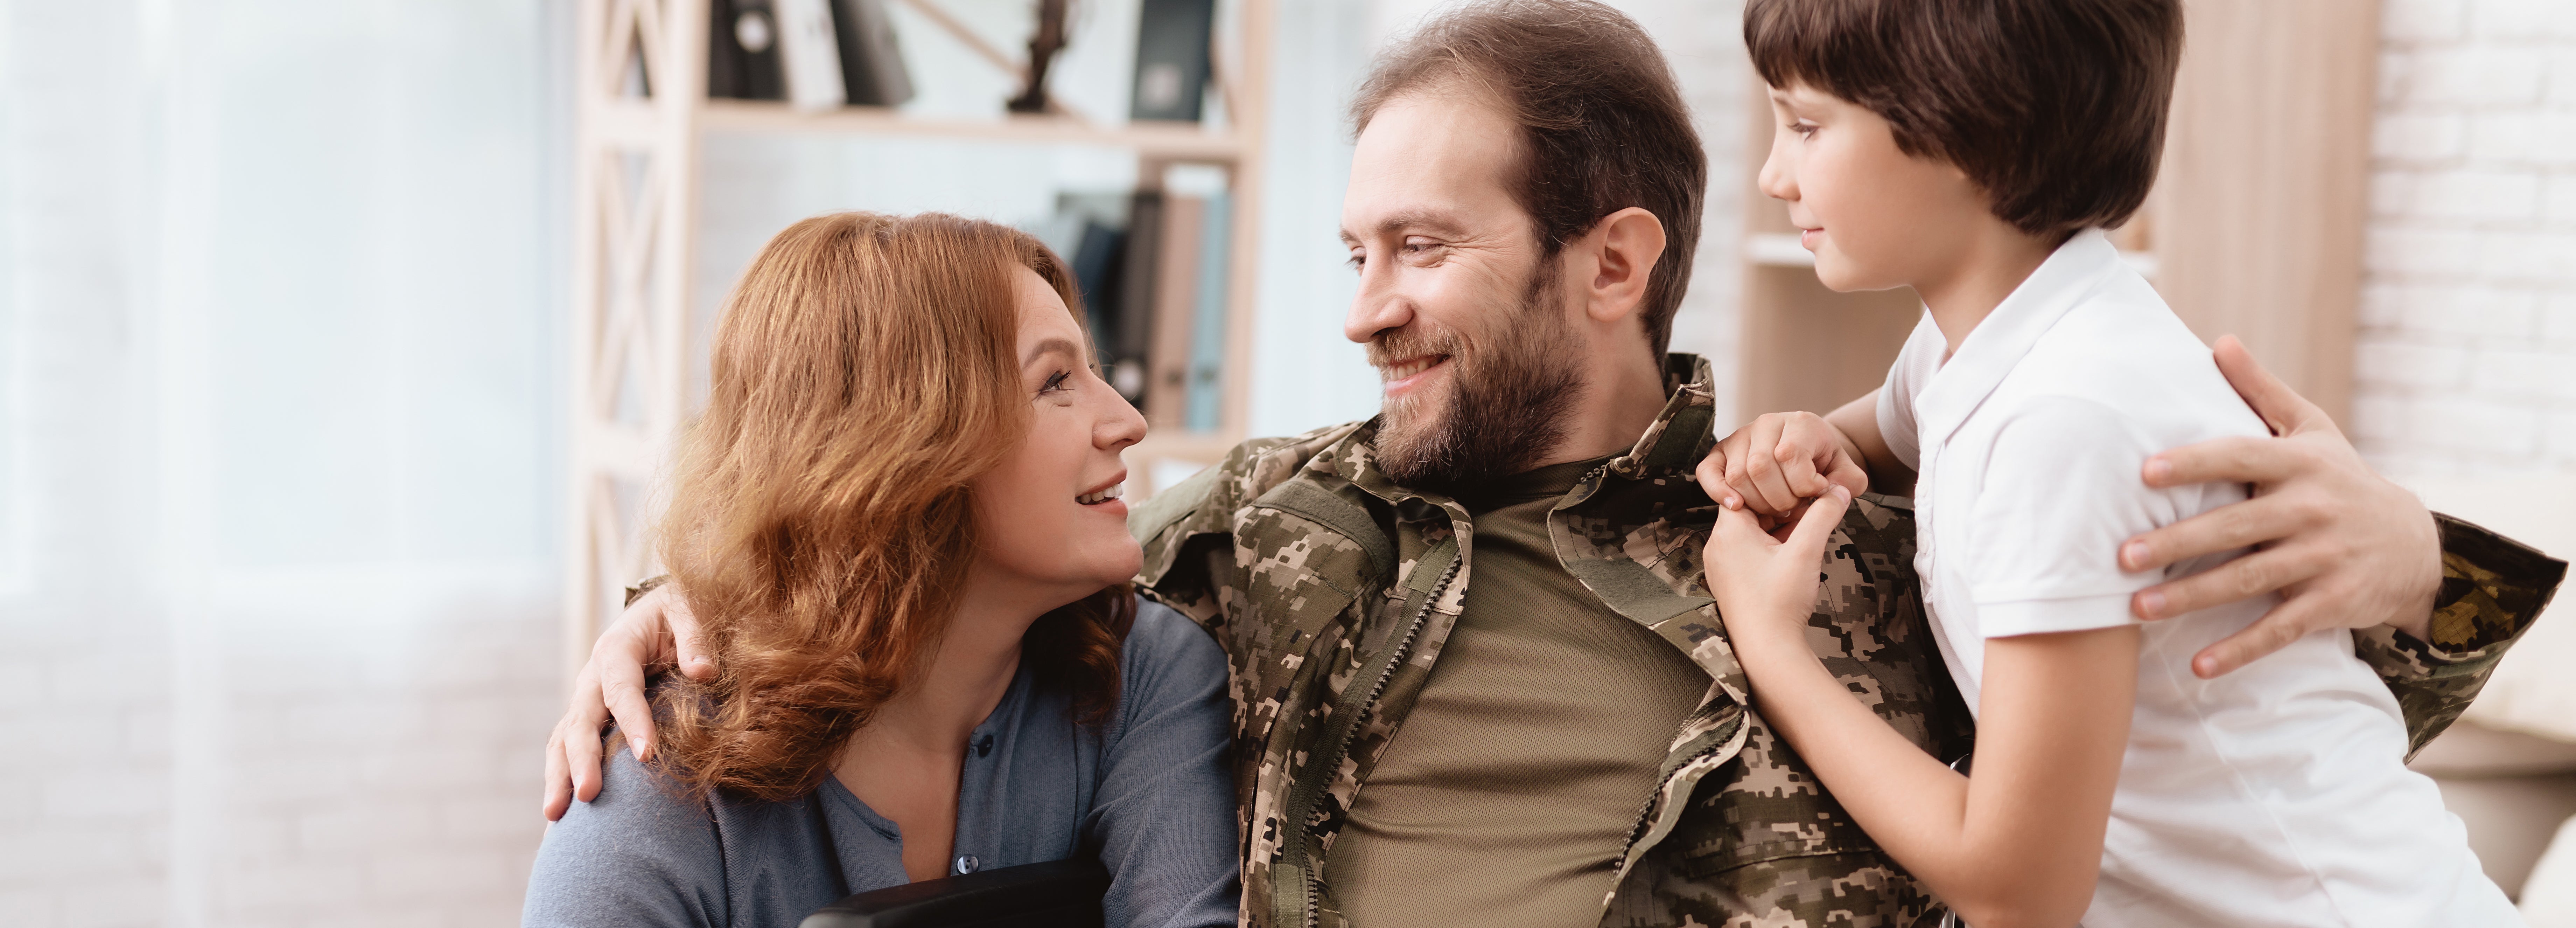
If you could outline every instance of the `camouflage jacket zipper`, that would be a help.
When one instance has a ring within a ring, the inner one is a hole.
[[[1357,721],[1375,706],[1394,673],[1412,649],[1430,613],[1458,572],[1462,560],[1454,539],[1444,543],[1448,560],[1438,579],[1429,589],[1417,591],[1423,600],[1412,612],[1404,633],[1381,659],[1370,684],[1357,701],[1346,699],[1333,718],[1335,750],[1309,769],[1320,772],[1301,781],[1292,793],[1281,822],[1297,829],[1295,837],[1286,847],[1286,871],[1296,880],[1302,917],[1299,922],[1309,928],[1316,928],[1321,918],[1318,911],[1320,875],[1311,870],[1309,844],[1313,839],[1308,821],[1322,793],[1338,776],[1339,768],[1361,731]],[[1274,895],[1287,902],[1288,887],[1281,885],[1274,873]]]

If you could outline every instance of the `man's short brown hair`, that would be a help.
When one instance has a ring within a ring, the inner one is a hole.
[[[2030,234],[2064,233],[2092,226],[2118,226],[2140,207],[2154,182],[2183,35],[2181,0],[1748,0],[1744,36],[1761,78],[1776,88],[1801,82],[1869,109],[1888,121],[1900,151],[1954,163],[1987,192],[1994,214]]]
[[[1380,56],[1351,106],[1355,130],[1364,130],[1376,110],[1396,96],[1450,82],[1498,101],[1521,130],[1523,158],[1504,185],[1534,220],[1543,259],[1553,259],[1567,242],[1592,230],[1606,215],[1634,205],[1653,213],[1664,226],[1667,244],[1651,273],[1640,317],[1658,359],[1669,343],[1672,320],[1687,286],[1700,227],[1706,176],[1706,160],[1675,79],[1658,48],[1639,26],[1617,11],[1592,0],[1488,0],[1445,12]]]

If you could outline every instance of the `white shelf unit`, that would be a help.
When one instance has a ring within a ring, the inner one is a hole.
[[[997,99],[991,118],[927,118],[878,106],[802,113],[781,102],[706,98],[709,0],[580,0],[576,16],[575,136],[568,542],[564,632],[568,659],[577,667],[604,621],[614,617],[622,586],[658,570],[646,531],[673,439],[690,415],[689,360],[708,346],[691,342],[691,302],[699,238],[700,144],[709,133],[947,138],[1017,145],[1075,145],[1129,149],[1139,158],[1139,184],[1156,185],[1168,164],[1212,164],[1227,170],[1233,206],[1227,281],[1228,319],[1217,429],[1158,432],[1128,452],[1133,485],[1148,480],[1158,461],[1210,463],[1243,437],[1259,230],[1262,158],[1273,16],[1272,0],[1229,1],[1235,47],[1212,49],[1227,120],[1220,128],[1191,123],[1100,124],[1072,115],[1005,115]],[[943,26],[954,24],[932,0],[901,0]]]

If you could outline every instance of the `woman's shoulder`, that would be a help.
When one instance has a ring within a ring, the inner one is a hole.
[[[531,925],[598,925],[603,915],[640,918],[654,924],[688,925],[725,923],[724,857],[709,803],[690,796],[677,781],[621,749],[606,759],[599,794],[590,802],[575,802],[547,832],[531,875],[524,920]]]
[[[692,794],[682,782],[657,766],[640,762],[622,745],[603,762],[600,792],[591,802],[575,802],[557,826],[558,830],[569,825],[576,831],[593,829],[637,833],[649,833],[672,837],[702,833],[711,834],[714,826],[709,799]]]
[[[1135,618],[1126,638],[1123,650],[1128,669],[1126,676],[1132,683],[1140,669],[1151,670],[1171,667],[1196,668],[1212,667],[1222,674],[1225,658],[1221,648],[1207,631],[1186,616],[1166,606],[1138,596]]]
[[[1178,705],[1204,700],[1211,691],[1222,695],[1227,677],[1226,654],[1208,632],[1187,617],[1167,607],[1139,598],[1135,617],[1123,647],[1121,702],[1126,716],[1131,719]]]

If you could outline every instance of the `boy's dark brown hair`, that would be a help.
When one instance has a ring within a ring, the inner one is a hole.
[[[1673,316],[1686,289],[1699,233],[1706,178],[1706,160],[1676,81],[1658,48],[1636,23],[1612,8],[1590,0],[1489,0],[1446,11],[1379,57],[1351,105],[1355,131],[1364,130],[1377,109],[1396,96],[1457,81],[1463,89],[1491,95],[1522,130],[1523,158],[1504,185],[1535,221],[1543,261],[1555,258],[1567,242],[1588,232],[1610,213],[1635,205],[1653,213],[1665,228],[1666,246],[1652,271],[1640,316],[1657,358],[1669,344]]]
[[[2143,204],[2156,175],[2184,30],[2180,0],[1748,0],[1744,22],[1745,41],[1761,77],[1775,88],[1800,82],[1867,108],[1888,121],[1900,151],[1954,163],[1987,192],[1995,215],[2035,236],[2119,225]]]

